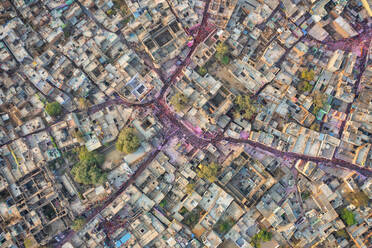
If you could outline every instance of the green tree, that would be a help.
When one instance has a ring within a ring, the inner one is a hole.
[[[301,193],[301,196],[302,200],[305,200],[309,198],[311,194],[311,192],[309,191],[305,191]]]
[[[263,232],[262,235],[262,239],[264,242],[269,241],[272,239],[272,233],[265,230],[261,231]]]
[[[167,202],[164,198],[159,204],[159,206],[163,208],[167,205]]]
[[[116,14],[116,11],[114,9],[110,9],[106,11],[106,14],[110,17]]]
[[[228,50],[228,48],[226,44],[221,42],[217,44],[216,49],[216,58],[220,61],[222,61],[224,56],[227,54]]]
[[[301,81],[298,85],[298,86],[297,90],[301,93],[307,92],[311,91],[311,90],[313,87],[309,82],[305,81]]]
[[[84,110],[88,108],[89,104],[88,100],[85,98],[84,97],[80,97],[78,100],[78,105],[80,110]]]
[[[186,185],[186,193],[189,194],[189,195],[193,193],[195,188],[195,184],[193,183],[188,183],[190,184]]]
[[[346,208],[344,208],[343,210],[342,208],[341,215],[341,219],[345,222],[347,226],[350,226],[356,224],[355,217],[354,213]]]
[[[198,223],[202,215],[203,216],[205,213],[205,211],[198,206],[197,206],[190,212],[189,213],[186,209],[180,210],[185,213],[183,215],[184,217],[183,222],[187,225],[192,228]]]
[[[76,232],[82,229],[84,226],[86,222],[86,219],[81,217],[80,217],[76,219],[75,219],[72,224],[71,228]]]
[[[368,195],[364,192],[362,191],[359,191],[355,192],[351,192],[347,194],[346,193],[345,199],[349,202],[353,204],[354,206],[359,207],[364,206],[364,207],[368,205],[369,199]]]
[[[69,38],[71,36],[72,32],[72,28],[71,26],[67,24],[68,25],[65,25],[62,29],[64,33],[65,38]]]
[[[75,164],[71,170],[71,174],[74,176],[74,180],[79,183],[88,185],[93,184],[97,185],[102,184],[107,180],[107,174],[99,167],[103,164],[104,160],[104,156],[95,152],[89,152],[84,145],[79,149],[78,156],[79,161]]]
[[[316,114],[324,105],[327,99],[327,96],[319,91],[314,91],[312,95],[313,99],[313,113]]]
[[[312,70],[303,70],[301,73],[300,78],[301,76],[301,79],[308,81],[312,81],[314,79],[315,75],[314,71]]]
[[[206,165],[200,164],[199,167],[197,174],[199,177],[209,181],[211,183],[215,181],[217,176],[219,167],[216,163],[213,162],[208,165]]]
[[[320,130],[320,125],[319,124],[314,122],[310,127],[311,130],[319,132]]]
[[[24,239],[24,243],[23,243],[25,247],[26,248],[34,248],[38,247],[37,243],[33,237],[31,236],[32,237],[27,237]]]
[[[228,218],[227,219],[218,221],[216,225],[217,225],[217,232],[222,235],[223,234],[227,233],[233,226],[235,223],[235,221],[230,217]]]
[[[256,107],[251,100],[251,98],[247,95],[244,96],[240,95],[235,99],[236,109],[236,110],[234,113],[235,118],[243,117],[243,118],[247,119],[251,119],[257,111],[257,109]]]
[[[262,230],[261,230],[256,234],[252,237],[252,239],[251,243],[254,247],[259,248],[260,248],[260,244],[262,240],[263,242],[267,241],[270,241],[272,238],[272,233],[267,231],[264,229]]]
[[[207,69],[204,67],[199,67],[198,72],[203,78],[207,73]]]
[[[77,195],[80,200],[84,200],[83,194],[81,192],[77,192]]]
[[[53,117],[57,116],[62,112],[62,108],[60,104],[58,102],[54,101],[54,102],[47,103],[45,109],[45,110],[47,113],[49,115]]]
[[[180,111],[185,108],[186,105],[188,101],[187,97],[183,94],[181,93],[177,93],[173,95],[170,100],[171,105],[175,108],[176,111]]]
[[[183,206],[179,211],[179,213],[183,216],[184,216],[188,213],[190,212]]]
[[[224,55],[220,61],[223,65],[228,65],[230,60],[228,56],[226,55]]]
[[[79,142],[83,141],[83,137],[84,137],[83,133],[79,130],[76,131],[75,129],[72,133],[72,136],[77,139],[78,139]]]
[[[117,150],[118,150],[125,153],[125,154],[129,154],[135,152],[140,146],[140,141],[138,137],[135,133],[133,128],[123,128],[120,133],[117,140],[116,145]]]
[[[341,229],[335,232],[335,233],[337,237],[342,237],[340,238],[348,239],[349,237],[346,231],[344,230],[346,229]]]

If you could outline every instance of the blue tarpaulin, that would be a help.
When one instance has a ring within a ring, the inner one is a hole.
[[[130,233],[128,233],[124,235],[120,240],[124,245],[131,237]]]
[[[129,233],[127,233],[117,241],[115,243],[115,247],[119,248],[120,247],[126,243],[131,237],[131,234]]]

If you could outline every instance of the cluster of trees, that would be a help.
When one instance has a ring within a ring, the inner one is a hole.
[[[64,25],[62,29],[64,33],[64,35],[66,39],[70,37],[73,31],[73,26],[69,24],[65,24],[67,25]]]
[[[62,155],[63,158],[68,160],[68,162],[73,163],[79,162],[78,161],[78,154],[76,150],[71,150],[64,152]]]
[[[190,195],[191,194],[192,194],[195,188],[195,183],[188,183],[190,184],[186,185],[186,193]]]
[[[114,0],[113,3],[114,3],[114,7],[120,9],[120,12],[121,10],[123,16],[125,17],[126,16],[130,13],[130,11],[125,1],[126,0]]]
[[[310,83],[314,78],[315,75],[313,70],[303,70],[300,75],[301,81],[298,85],[297,89],[300,93],[309,92],[311,91],[313,87]]]
[[[310,128],[311,130],[319,132],[320,130],[320,124],[315,122],[310,126]]]
[[[314,91],[312,95],[313,99],[313,114],[315,114],[323,107],[326,102],[327,98],[327,96],[319,91]]]
[[[199,177],[209,181],[211,183],[213,183],[217,178],[219,167],[215,162],[213,162],[207,165],[200,164],[199,167],[197,174]]]
[[[199,67],[198,72],[203,78],[207,73],[208,72],[206,68],[204,67]]]
[[[118,150],[126,154],[129,154],[135,152],[140,146],[140,140],[136,134],[133,128],[130,128],[126,127],[128,128],[123,128],[120,133],[117,140],[116,145],[117,150]]]
[[[365,192],[361,191],[356,191],[358,192],[352,192],[348,193],[345,197],[346,200],[354,205],[354,206],[359,207],[364,206],[364,207],[368,206],[369,198],[367,194]]]
[[[38,247],[36,240],[32,237],[33,238],[29,237],[27,237],[24,239],[24,243],[23,243],[25,248],[29,248]]]
[[[216,49],[216,55],[215,55],[218,61],[223,64],[226,65],[229,63],[229,58],[227,54],[228,52],[228,46],[224,43],[221,42],[217,44]]]
[[[89,152],[84,145],[78,149],[78,157],[79,161],[75,164],[71,170],[71,174],[73,175],[75,181],[79,183],[88,185],[91,184],[103,184],[107,180],[107,176],[105,172],[100,167],[104,161],[104,156],[95,152]]]
[[[54,101],[55,102],[50,102],[46,104],[45,109],[45,110],[47,113],[49,115],[53,117],[60,115],[62,111],[62,107],[58,102]]]
[[[79,130],[75,130],[72,132],[72,136],[78,140],[79,142],[83,142],[84,140],[84,134]]]
[[[335,232],[336,238],[338,237],[346,239],[349,239],[349,236],[345,230],[346,229],[341,229]]]
[[[180,111],[185,108],[186,105],[188,101],[187,97],[183,94],[181,93],[177,93],[173,95],[170,100],[171,105],[175,108],[176,111]]]
[[[84,110],[88,108],[89,106],[89,102],[86,98],[82,97],[81,96],[78,100],[78,106],[80,110]]]
[[[351,226],[355,224],[356,224],[355,216],[354,213],[346,208],[345,208],[341,210],[341,219],[345,222],[347,226]]]
[[[85,225],[86,221],[86,219],[82,217],[78,217],[80,218],[75,219],[72,224],[71,228],[75,231],[77,231],[81,230],[84,225]]]
[[[226,233],[234,226],[235,222],[230,216],[229,218],[222,220],[218,221],[216,225],[217,227],[217,232],[222,235]]]
[[[204,210],[197,206],[190,212],[189,212],[185,209],[186,210],[183,216],[184,216],[183,222],[187,225],[192,228],[198,223],[201,217],[205,212]]]
[[[236,103],[235,109],[236,109],[234,113],[235,118],[239,118],[242,117],[246,119],[251,119],[257,112],[257,108],[251,99],[249,95],[243,95],[245,96],[239,95],[238,95],[235,100],[235,105]]]
[[[301,73],[301,79],[308,81],[312,81],[314,79],[315,75],[314,71],[312,70],[303,70]]]
[[[252,238],[251,244],[255,247],[258,248],[260,248],[260,243],[263,242],[270,241],[272,238],[272,233],[267,231],[264,229],[262,230],[260,230],[259,233],[255,234]]]
[[[180,213],[183,217],[184,216],[188,213],[190,212],[183,206],[179,211],[179,215]]]
[[[301,93],[307,92],[312,91],[310,90],[314,87],[307,81],[301,81],[298,85],[298,86],[297,90]]]
[[[114,16],[112,15],[116,15],[116,13],[117,13],[115,9],[112,8],[108,10],[107,9],[106,14],[110,17]]]
[[[167,202],[164,198],[159,204],[159,205],[161,208],[165,208],[166,204],[167,206]]]
[[[309,198],[311,194],[309,190],[308,192],[307,190],[303,192],[302,191],[301,196],[302,200],[305,200]]]

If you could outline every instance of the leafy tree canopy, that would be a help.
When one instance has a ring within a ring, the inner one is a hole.
[[[216,175],[217,177],[219,166],[215,163],[213,162],[208,165],[199,164],[199,170],[197,173],[197,174],[199,177],[204,179],[207,180],[212,183],[213,182],[216,180]]]
[[[54,102],[47,103],[45,109],[45,110],[47,113],[49,115],[53,117],[57,116],[62,112],[62,108],[60,104],[58,102],[54,101]]]
[[[305,81],[301,81],[298,85],[298,91],[302,93],[311,91],[311,90],[313,87],[309,82]]]
[[[205,213],[204,210],[197,206],[198,207],[194,208],[191,212],[189,212],[185,209],[183,210],[184,214],[183,216],[184,216],[183,222],[187,225],[192,228],[198,223],[202,215]]]
[[[74,231],[78,231],[82,229],[86,222],[86,219],[81,217],[76,219],[75,219],[72,225],[73,226],[71,226]]]
[[[233,115],[237,118],[242,117],[246,119],[250,119],[256,114],[257,110],[256,106],[255,106],[250,97],[251,96],[245,95],[246,96],[239,95],[235,100],[236,108],[235,106],[236,110]]]
[[[188,101],[187,97],[181,93],[176,93],[171,97],[170,102],[175,109],[177,111],[181,111],[186,105]]]
[[[74,130],[73,132],[72,130],[72,135],[73,137],[78,139],[79,142],[83,141],[83,137],[84,137],[83,133],[79,130]]]
[[[313,123],[310,127],[311,130],[319,132],[320,130],[320,125],[317,123]]]
[[[349,237],[346,231],[344,230],[346,229],[342,229],[337,231],[336,230],[335,234],[337,237],[341,237],[345,239],[348,239]]]
[[[226,55],[224,55],[220,61],[223,65],[228,65],[230,60],[228,56]]]
[[[234,226],[235,222],[230,216],[229,218],[226,218],[228,219],[218,221],[216,225],[217,225],[217,230],[219,234],[225,234],[227,232]]]
[[[341,212],[341,219],[345,222],[347,226],[350,226],[356,224],[355,217],[354,213],[346,208],[344,208]]]
[[[224,43],[221,42],[217,44],[216,49],[216,58],[220,61],[222,61],[223,57],[227,54],[228,50],[228,46]]]
[[[207,69],[204,67],[199,67],[198,72],[202,77],[206,75],[207,73]]]
[[[314,104],[319,106],[323,106],[325,102],[327,99],[326,95],[321,93],[320,91],[315,91],[313,95]]]
[[[78,100],[78,105],[80,110],[84,110],[88,108],[89,104],[88,100],[85,98],[84,97],[80,97]]]
[[[260,242],[263,241],[263,242],[270,241],[272,238],[272,233],[267,231],[264,229],[262,230],[260,230],[259,233],[255,234],[252,238],[252,242],[251,242],[254,247],[259,248],[260,248]]]
[[[354,206],[359,207],[364,206],[368,206],[369,198],[367,194],[365,192],[361,191],[356,191],[358,192],[351,192],[346,195],[345,198],[348,202],[352,203]]]
[[[32,237],[26,237],[24,241],[24,244],[25,248],[31,248],[38,247],[36,240]]]
[[[319,91],[314,91],[312,95],[313,97],[313,113],[315,114],[323,107],[326,102],[327,98],[327,96]]]
[[[195,184],[193,183],[188,183],[190,184],[186,185],[186,193],[188,194],[192,194],[192,192],[193,192],[195,188]]]
[[[79,161],[74,166],[71,170],[71,174],[73,175],[76,182],[89,185],[90,184],[102,184],[106,181],[107,177],[106,173],[100,168],[104,161],[104,156],[95,152],[89,152],[84,145],[79,150],[78,155]]]
[[[309,191],[305,191],[301,193],[301,196],[302,200],[305,200],[309,198],[311,194],[311,192]]]
[[[312,81],[314,79],[315,75],[314,71],[312,70],[303,70],[301,73],[300,78],[301,76],[301,79],[308,81]]]
[[[116,149],[127,154],[135,152],[139,147],[140,145],[140,141],[138,137],[135,133],[133,128],[126,128],[122,129],[118,137],[118,139],[116,143]]]
[[[167,205],[167,202],[164,198],[159,204],[159,206],[163,208]]]

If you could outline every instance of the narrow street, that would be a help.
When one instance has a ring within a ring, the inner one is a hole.
[[[356,82],[355,82],[353,90],[357,99],[359,93],[360,92],[358,92],[360,84],[361,78],[366,68],[366,63],[368,59],[367,57],[368,53],[368,48],[367,44],[369,44],[369,41],[363,43],[363,49],[361,58],[357,67],[359,71],[358,74]],[[353,102],[352,102],[347,105],[346,112],[347,116],[344,121],[343,120],[339,130],[339,138],[342,138],[342,135],[344,131],[345,126],[352,108]]]
[[[323,163],[329,166],[334,167],[340,167],[355,171],[364,176],[368,177],[372,177],[372,170],[358,166],[349,162],[334,158],[332,159],[326,159],[328,158],[310,156],[291,152],[285,152],[265,145],[251,140],[245,139],[237,139],[228,137],[223,139],[232,143],[244,143],[260,148],[273,154],[277,156],[290,158],[301,159],[306,161],[310,161],[318,163]]]

